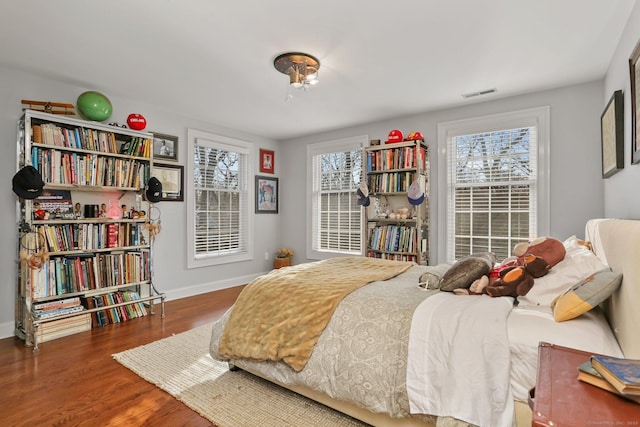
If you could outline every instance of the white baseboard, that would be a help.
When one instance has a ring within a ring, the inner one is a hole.
[[[187,287],[171,290],[164,292],[166,296],[166,301],[179,299],[215,291],[246,284],[261,275],[266,273],[261,273],[217,281],[205,283]],[[12,321],[8,322],[0,323],[0,339],[7,338],[14,336],[14,331],[15,323]],[[157,291],[163,292],[162,288]]]
[[[7,338],[14,336],[15,322],[11,321],[12,322],[8,322],[0,323],[0,339]]]
[[[184,298],[237,286],[249,283],[251,281],[257,277],[266,273],[267,272],[232,278],[219,281],[210,282],[182,288],[165,291],[159,288],[158,292],[165,293],[167,301]]]

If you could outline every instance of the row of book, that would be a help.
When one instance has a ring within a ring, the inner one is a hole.
[[[149,314],[143,302],[135,302],[133,303],[97,311],[91,313],[92,323],[94,327],[99,327],[114,323],[118,323],[145,316]],[[104,307],[115,304],[140,300],[139,294],[134,291],[121,291],[117,292],[88,297],[85,301],[89,309]]]
[[[367,151],[366,156],[366,171],[368,172],[398,169],[414,168],[425,169],[426,167],[425,148],[411,146],[409,147],[403,147],[375,150]]]
[[[40,124],[34,124],[32,128],[33,142],[61,147],[88,150],[114,154],[124,154],[150,158],[152,142],[150,138],[138,137],[129,137],[124,141],[118,141],[114,132],[101,131],[93,129],[81,127],[64,127],[58,126],[52,123],[44,123]]]
[[[640,360],[622,358],[607,356],[594,355],[578,367],[578,379],[582,381],[616,394],[629,400],[640,404]]]
[[[418,235],[416,227],[410,226],[388,225],[379,225],[371,228],[369,232],[369,238],[368,247],[374,251],[397,252],[411,253],[417,250],[417,243]]]
[[[150,259],[149,250],[112,253],[85,254],[63,257],[50,257],[39,269],[30,268],[26,270],[29,278],[32,299],[36,299],[48,297],[82,292],[134,283],[144,282],[150,280]]]
[[[31,153],[33,166],[39,171],[45,183],[135,188],[142,188],[147,181],[150,173],[150,167],[148,162],[125,158],[107,157],[89,153],[64,152],[53,149],[48,149],[34,146]]]
[[[141,223],[135,223],[128,222],[124,223],[80,223],[58,224],[42,224],[35,227],[36,232],[45,238],[46,249],[51,252],[116,248],[146,245],[146,240],[143,233],[145,226]]]
[[[414,179],[414,172],[389,172],[391,173],[371,174],[367,175],[367,183],[370,194],[380,193],[403,192],[407,192]]]
[[[391,260],[398,261],[413,262],[418,263],[420,262],[417,255],[401,254],[394,254],[384,253],[372,251],[368,251],[367,256],[371,258],[375,258]]]

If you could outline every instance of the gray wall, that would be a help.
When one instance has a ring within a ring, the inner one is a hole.
[[[108,89],[99,87],[85,88],[15,70],[0,67],[0,137],[3,147],[0,159],[0,181],[5,183],[5,189],[0,195],[0,211],[2,220],[0,224],[0,269],[2,276],[0,283],[0,338],[13,335],[16,267],[16,216],[15,203],[17,199],[11,188],[11,180],[16,168],[16,123],[21,114],[21,99],[58,101],[75,104],[78,95],[87,90],[97,90],[106,94],[115,108],[109,122],[126,123],[127,115],[134,112],[143,114],[149,123],[146,130],[179,136],[178,159],[180,164],[186,165],[187,129],[192,128],[239,139],[254,143],[254,159],[258,159],[259,148],[275,150],[278,157],[278,146],[275,141],[199,121],[132,100],[110,94]],[[167,293],[169,299],[193,295],[245,283],[258,275],[271,269],[273,254],[279,246],[279,215],[255,215],[254,260],[211,267],[191,269],[186,269],[186,202],[162,202],[157,205],[161,213],[161,232],[157,237],[154,248],[155,281],[159,290]],[[270,254],[270,260],[264,260],[267,250]]]
[[[283,225],[281,240],[283,244],[294,248],[297,254],[304,254],[306,222],[305,211],[306,199],[300,196],[306,192],[305,171],[307,144],[359,135],[368,135],[370,139],[386,140],[389,130],[396,128],[404,132],[421,131],[430,147],[431,161],[431,213],[430,254],[431,264],[442,262],[436,258],[438,213],[435,205],[439,190],[436,141],[437,123],[550,105],[550,170],[551,190],[550,205],[551,212],[550,235],[563,239],[572,235],[583,236],[586,219],[603,216],[603,182],[601,178],[600,153],[600,116],[602,108],[602,80],[587,83],[525,95],[472,104],[467,106],[432,112],[376,123],[368,124],[281,142],[280,150],[286,158],[283,181],[288,193],[299,195],[286,200],[281,217]],[[295,262],[304,261],[298,257]]]
[[[640,181],[640,164],[631,165],[631,144],[632,126],[630,76],[628,61],[634,48],[640,39],[640,4],[636,4],[631,14],[616,50],[604,80],[604,89],[601,101],[603,107],[608,102],[614,91],[623,89],[624,99],[624,152],[625,156],[624,169],[604,181],[604,213],[606,217],[625,218],[635,219],[640,217],[640,199],[638,190]]]

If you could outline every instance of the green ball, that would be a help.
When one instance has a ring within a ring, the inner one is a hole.
[[[82,115],[89,120],[100,121],[108,120],[112,113],[112,106],[110,100],[104,95],[95,91],[87,91],[80,95],[77,100],[77,108]]]

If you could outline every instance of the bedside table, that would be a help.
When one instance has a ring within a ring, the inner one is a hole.
[[[578,372],[577,367],[588,359],[593,354],[578,350],[542,342],[538,346],[538,362],[536,386],[530,393],[529,405],[532,410],[532,427],[597,426],[640,426],[640,405],[627,400],[614,394],[578,380]]]

